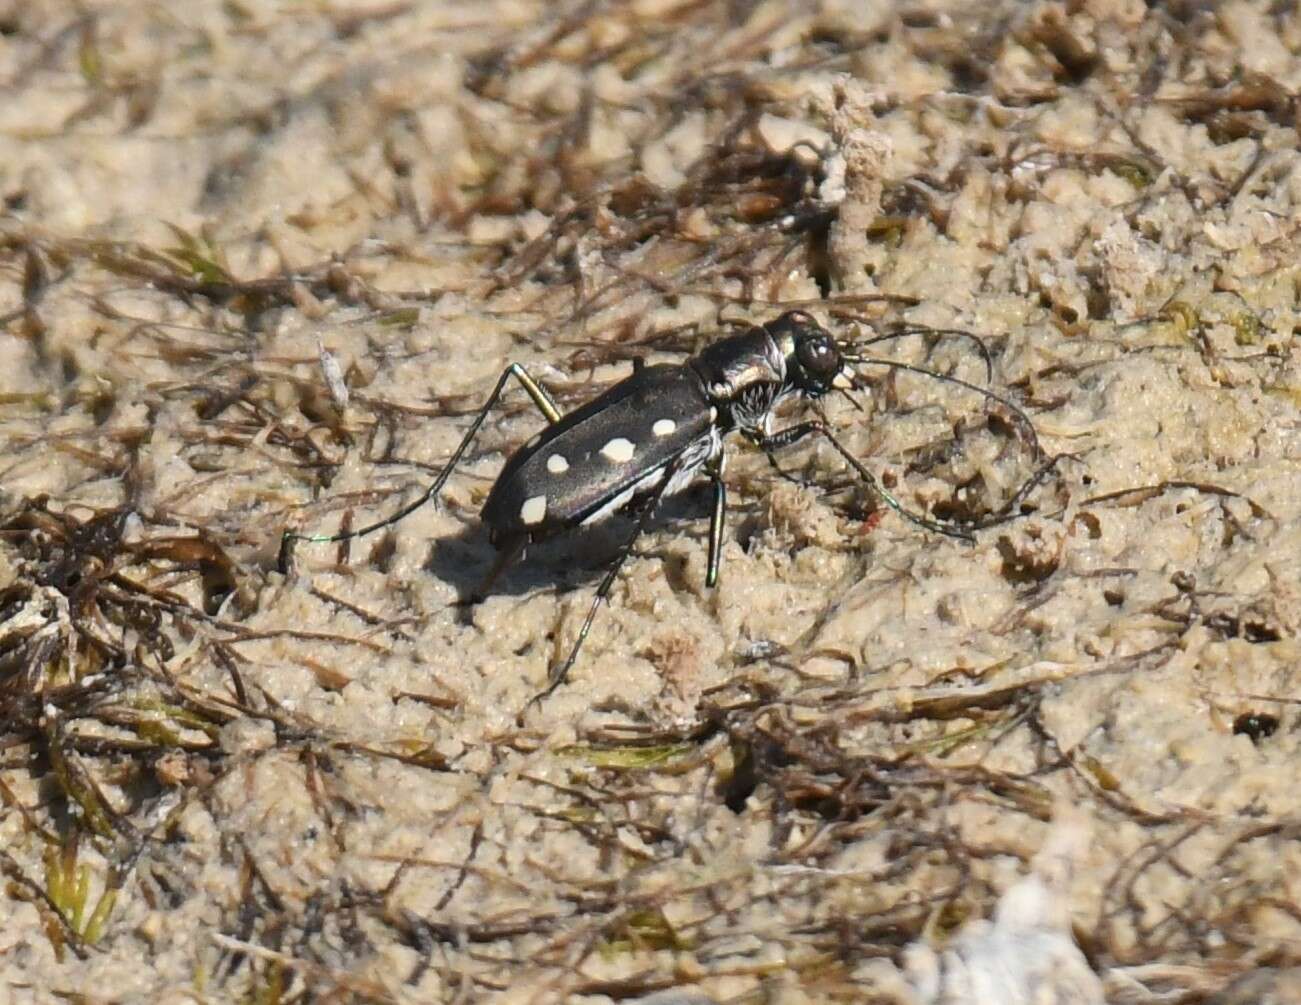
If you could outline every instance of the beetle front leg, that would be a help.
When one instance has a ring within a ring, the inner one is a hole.
[[[836,438],[822,421],[810,420],[787,428],[767,436],[756,437],[754,441],[760,448],[768,452],[790,446],[809,435],[816,434],[825,438],[867,485],[872,492],[900,515],[911,522],[933,532],[970,541],[975,539],[970,529],[959,524],[938,521],[912,512],[900,503],[883,487],[872,473]]]
[[[811,487],[814,483],[809,480],[793,474],[782,468],[774,454],[771,450],[766,450],[765,455],[770,465],[779,477],[786,481],[803,488]]]

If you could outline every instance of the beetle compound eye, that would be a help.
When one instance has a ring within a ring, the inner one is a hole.
[[[838,355],[829,339],[822,337],[815,337],[802,340],[797,347],[797,358],[802,367],[814,375],[823,375],[831,373],[839,369]]]

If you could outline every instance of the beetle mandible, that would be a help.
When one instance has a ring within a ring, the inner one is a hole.
[[[1036,456],[1042,456],[1028,419],[1018,407],[980,386],[906,364],[856,355],[837,343],[811,314],[794,309],[767,323],[721,339],[680,364],[634,365],[634,372],[576,410],[563,414],[545,389],[518,362],[507,366],[443,470],[419,497],[383,521],[330,536],[285,532],[280,564],[287,567],[289,542],[298,539],[321,543],[360,537],[397,522],[440,492],[512,378],[519,381],[549,425],[513,453],[502,468],[482,508],[481,518],[499,555],[482,590],[531,543],[596,522],[622,510],[635,513],[634,528],[603,577],[567,658],[549,671],[544,697],[564,682],[616,577],[662,500],[688,487],[703,473],[712,484],[713,502],[708,540],[706,586],[717,584],[727,508],[724,435],[735,431],[773,458],[774,452],[814,435],[823,437],[879,498],[913,522],[937,532],[970,539],[972,530],[1003,518],[960,524],[930,519],[905,510],[819,418],[773,431],[775,409],[790,397],[814,401],[834,391],[851,392],[864,386],[853,363],[875,363],[918,372],[961,385],[1009,408],[1029,428]],[[1042,467],[1000,512],[1008,512],[1045,474]]]

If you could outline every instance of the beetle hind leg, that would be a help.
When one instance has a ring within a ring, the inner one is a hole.
[[[607,598],[619,573],[657,509],[674,477],[684,467],[680,454],[667,468],[664,476],[638,513],[633,531],[610,566],[597,589],[577,637],[566,659],[548,672],[548,685],[532,699],[530,704],[535,704],[548,696],[564,683],[568,673],[576,661],[582,646],[589,633],[599,607]]]
[[[513,378],[519,382],[535,405],[551,425],[559,422],[563,415],[553,398],[519,363],[511,363],[502,373],[489,397],[480,409],[453,454],[434,480],[417,498],[386,518],[357,529],[329,535],[305,534],[287,530],[282,534],[277,566],[286,573],[291,560],[292,542],[303,539],[313,543],[339,542],[363,537],[398,522],[438,495],[465,454],[491,411],[502,395],[509,380]]]

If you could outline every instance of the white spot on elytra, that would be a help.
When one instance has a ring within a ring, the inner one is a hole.
[[[553,454],[548,457],[546,465],[548,471],[553,474],[561,474],[565,472],[569,469],[569,463],[564,457],[558,454]]]
[[[607,442],[600,452],[611,461],[619,463],[625,463],[633,459],[635,451],[634,444],[626,438],[616,437]]]
[[[537,495],[526,500],[520,510],[520,518],[525,525],[532,525],[542,522],[545,516],[547,508],[547,500],[545,495]]]
[[[658,437],[664,437],[673,433],[676,428],[676,422],[670,419],[660,419],[655,422],[652,427],[653,434]]]

